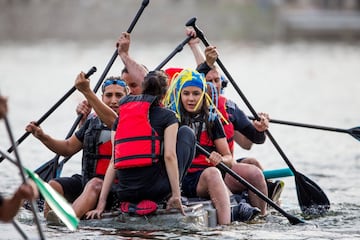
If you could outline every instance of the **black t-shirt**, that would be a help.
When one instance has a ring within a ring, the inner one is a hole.
[[[212,133],[211,140],[213,141],[221,138],[225,138],[226,137],[223,126],[219,118],[215,118],[211,129],[211,135]],[[196,121],[190,126],[194,131],[197,139],[197,142],[199,142],[200,138],[199,134],[200,134],[198,127],[199,129],[199,127]],[[209,146],[201,145],[209,152],[216,151],[216,147],[214,146]],[[202,127],[202,131],[206,131],[205,128],[206,127],[204,122],[202,121],[204,120],[200,120]],[[199,153],[196,149],[196,154],[200,154]]]
[[[123,169],[117,170],[117,176],[119,180],[117,188],[120,200],[127,201],[135,201],[139,199],[143,199],[145,198],[152,199],[155,197],[150,196],[143,196],[144,193],[151,194],[151,189],[153,189],[154,196],[156,196],[156,191],[163,191],[164,194],[168,192],[170,188],[166,171],[163,161],[158,162],[160,163],[147,167],[143,167]],[[154,107],[151,107],[149,115],[150,123],[153,128],[158,134],[160,136],[164,136],[164,130],[169,126],[179,122],[174,112],[168,109],[157,106]],[[119,120],[118,118],[114,123],[112,131],[115,131]],[[159,188],[159,184],[164,187]]]
[[[251,142],[259,144],[264,143],[265,139],[265,135],[264,132],[261,132],[257,131],[253,124],[251,123],[249,119],[244,113],[235,103],[230,100],[227,99],[226,104],[226,110],[229,116],[229,120],[231,121],[234,126],[234,130],[238,131],[248,138]]]
[[[212,132],[213,136],[212,139],[213,141],[218,139],[221,138],[225,138],[226,136],[224,131],[223,126],[219,118],[217,118],[214,120],[214,124],[212,128]]]

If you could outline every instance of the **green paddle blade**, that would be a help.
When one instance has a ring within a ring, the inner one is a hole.
[[[76,230],[79,224],[79,220],[70,204],[57,192],[48,184],[41,179],[37,174],[26,168],[24,168],[29,177],[34,181],[42,195],[47,202],[51,208],[66,226],[71,230]]]

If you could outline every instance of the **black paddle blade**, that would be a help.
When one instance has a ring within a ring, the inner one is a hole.
[[[54,172],[56,173],[54,168],[56,167],[59,157],[58,155],[44,164],[37,169],[35,171],[36,174],[38,174],[40,178],[46,182],[47,182],[54,178],[55,176]]]
[[[296,171],[295,176],[295,181],[299,204],[302,212],[306,215],[322,215],[326,213],[330,208],[330,204],[329,200],[326,195],[320,187],[310,179],[304,175]]]
[[[349,129],[349,134],[359,141],[360,141],[360,127],[356,127]]]

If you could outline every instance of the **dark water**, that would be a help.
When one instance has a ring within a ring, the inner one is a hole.
[[[323,44],[295,43],[290,45],[276,44],[266,46],[228,43],[224,42],[218,44],[222,61],[256,111],[268,112],[272,118],[282,120],[348,129],[359,125],[360,87],[360,67],[359,46],[340,44]],[[331,202],[330,212],[324,216],[306,220],[306,224],[293,226],[282,216],[274,211],[264,220],[251,224],[239,224],[194,232],[187,231],[145,232],[121,231],[114,229],[81,228],[73,233],[65,228],[49,228],[40,218],[46,239],[200,239],[360,239],[360,196],[358,175],[360,168],[360,143],[349,134],[272,124],[270,130],[274,137],[297,170],[316,182],[326,193]],[[86,71],[94,64],[99,70],[91,79],[94,86],[114,50],[112,41],[104,41],[96,44],[80,45],[70,42],[44,42],[34,45],[0,44],[0,89],[3,94],[9,96],[9,119],[16,139],[20,137],[29,121],[38,119],[61,97],[72,87],[77,73],[81,70]],[[42,125],[43,129],[54,137],[64,138],[75,119],[75,106],[82,98],[76,91]],[[137,42],[132,45],[131,54],[151,69],[155,67],[176,47],[176,43],[155,45],[150,48],[144,44]],[[55,156],[30,135],[19,147],[20,155],[25,166],[31,169],[35,169]],[[253,147],[249,152],[236,148],[236,156],[252,156],[258,158],[267,169],[283,168],[287,165],[268,140],[265,144]],[[0,170],[1,191],[8,195],[13,192],[21,181],[18,171],[12,164],[3,161]],[[292,214],[302,218],[297,199],[294,178],[288,177],[283,179],[286,185],[282,195],[282,208]],[[21,227],[31,239],[38,239],[37,231],[30,212],[22,210],[17,217]],[[188,49],[186,48],[171,60],[166,67],[194,67],[194,61]],[[0,224],[0,239],[22,239],[11,224]],[[78,155],[65,165],[63,175],[66,176],[80,171],[80,156]],[[250,115],[249,111],[233,88],[229,86],[226,90],[226,96],[234,100]],[[3,150],[10,146],[4,124],[0,122],[0,145]],[[123,66],[120,61],[116,61],[109,74],[117,76]]]

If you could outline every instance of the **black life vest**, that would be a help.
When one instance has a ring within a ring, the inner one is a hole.
[[[84,186],[91,178],[95,177],[104,178],[108,165],[109,165],[112,153],[111,134],[111,130],[102,123],[98,117],[94,116],[87,121],[89,121],[89,125],[85,132],[83,144],[82,172]]]
[[[156,97],[149,95],[128,95],[120,101],[119,112],[119,120],[116,128],[114,148],[115,169],[119,169],[150,166],[159,161],[161,154],[161,143],[162,137],[159,136],[155,130],[151,127],[149,119],[149,110]]]

